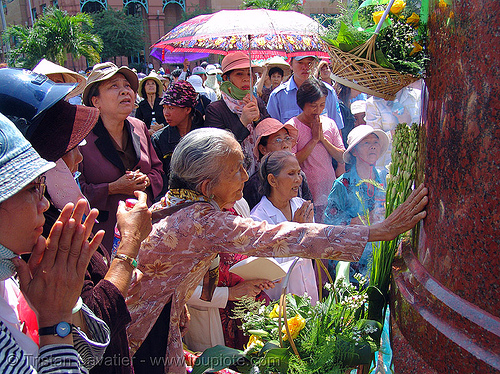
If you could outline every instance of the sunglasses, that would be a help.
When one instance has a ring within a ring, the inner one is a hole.
[[[29,184],[29,186],[33,186],[35,191],[36,191],[39,201],[42,201],[43,198],[46,190],[46,177],[44,176],[38,176],[34,181]]]

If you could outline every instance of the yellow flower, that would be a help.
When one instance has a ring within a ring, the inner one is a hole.
[[[280,317],[281,313],[279,307],[279,303],[275,304],[273,309],[269,315],[269,318],[276,318]]]
[[[444,9],[449,5],[444,1],[446,0],[440,0],[439,3],[439,7],[440,9]]]
[[[303,317],[298,314],[296,316],[288,320],[288,325],[292,339],[296,339],[300,332],[305,326],[306,321]],[[284,333],[283,340],[287,340],[288,339],[288,335],[286,333],[286,328],[284,327],[283,326],[282,331]]]
[[[417,42],[413,42],[413,46],[414,46],[413,50],[410,52],[410,56],[412,56],[414,54],[419,52],[423,49],[421,45],[420,46]]]
[[[384,12],[385,11],[377,11],[372,14],[373,18],[375,24],[378,24]]]
[[[407,18],[406,23],[410,24],[414,26],[418,25],[418,24],[420,20],[419,16],[415,13],[413,12],[411,16]]]
[[[255,335],[250,335],[248,343],[245,349],[247,349],[253,345],[254,346],[262,347],[264,346],[264,342],[259,337]]]
[[[390,10],[392,14],[398,14],[405,8],[406,4],[403,0],[395,0]]]

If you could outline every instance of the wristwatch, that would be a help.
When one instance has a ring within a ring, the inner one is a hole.
[[[67,322],[63,321],[62,321],[57,324],[49,327],[46,327],[40,328],[38,332],[39,336],[51,335],[58,336],[62,338],[63,338],[67,336],[72,332],[73,328],[73,326]]]

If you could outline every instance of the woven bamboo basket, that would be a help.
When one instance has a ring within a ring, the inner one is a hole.
[[[368,41],[348,52],[345,52],[333,46],[328,45],[332,71],[333,74],[332,79],[339,83],[362,92],[388,100],[394,100],[397,92],[408,85],[419,79],[412,75],[399,73],[398,71],[382,67],[376,62],[375,53],[375,41],[383,23],[387,16],[394,1],[395,0],[391,0],[379,22],[375,31]]]

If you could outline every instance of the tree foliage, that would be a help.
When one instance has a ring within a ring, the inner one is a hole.
[[[37,19],[31,28],[17,25],[7,28],[4,34],[4,39],[13,38],[16,45],[11,51],[9,63],[13,66],[18,66],[26,68],[32,68],[38,63],[40,59],[45,58],[63,66],[67,58],[67,54],[71,54],[74,59],[85,57],[90,64],[100,61],[99,53],[102,49],[102,39],[87,30],[93,26],[93,21],[87,14],[81,13],[71,16],[57,8],[49,8],[42,16]]]
[[[91,15],[94,21],[93,32],[100,36],[103,41],[104,45],[101,55],[104,61],[119,56],[127,56],[134,55],[144,49],[144,31],[142,18],[139,16],[127,15],[123,10],[114,10],[110,8]]]
[[[302,12],[302,0],[243,0],[242,7],[245,8],[267,9],[274,10],[280,10],[285,11],[292,10]]]

